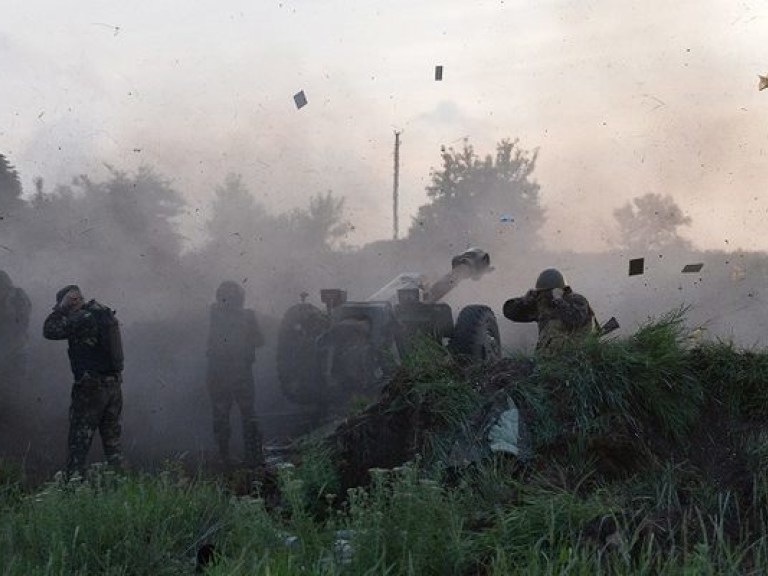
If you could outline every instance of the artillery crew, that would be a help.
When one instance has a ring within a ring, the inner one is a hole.
[[[3,390],[3,394],[15,392],[23,379],[26,369],[26,350],[31,304],[29,298],[24,290],[14,285],[6,271],[0,270],[0,383],[7,386],[14,386],[14,391]]]
[[[119,468],[122,462],[121,437],[123,350],[118,322],[112,310],[94,300],[86,303],[78,286],[70,284],[58,291],[54,308],[44,322],[43,333],[44,337],[51,340],[68,340],[68,353],[74,380],[72,388],[69,421],[67,474],[85,473],[86,458],[97,428],[100,434],[105,458],[109,464]]]
[[[509,299],[504,303],[503,312],[505,317],[515,322],[537,322],[538,332],[537,351],[546,352],[557,352],[572,344],[581,342],[589,335],[596,332],[597,324],[593,310],[585,297],[572,291],[561,272],[552,267],[541,272],[537,279],[535,288],[529,291],[522,297]]]
[[[234,403],[238,406],[241,418],[246,465],[256,466],[263,465],[262,439],[255,411],[255,386],[253,374],[253,365],[255,358],[255,349],[264,345],[264,340],[253,310],[244,308],[245,292],[241,285],[232,281],[221,282],[216,292],[216,301],[211,305],[207,355],[208,359],[207,383],[212,406],[213,430],[222,462],[229,463],[230,412]]]

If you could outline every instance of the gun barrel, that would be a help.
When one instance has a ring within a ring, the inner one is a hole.
[[[488,253],[478,248],[472,248],[459,255],[455,256],[452,260],[452,270],[439,279],[431,285],[424,298],[425,302],[434,303],[439,301],[451,291],[458,283],[468,278],[478,279],[492,270],[490,263],[490,257]]]

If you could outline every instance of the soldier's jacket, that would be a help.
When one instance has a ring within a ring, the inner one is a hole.
[[[553,299],[542,296],[536,297],[530,294],[520,298],[514,298],[506,301],[503,308],[504,317],[516,322],[537,322],[539,334],[536,349],[543,351],[556,351],[561,350],[567,345],[581,341],[596,330],[596,322],[594,313],[585,297],[566,288],[562,298]]]
[[[78,312],[68,314],[56,309],[45,319],[43,330],[43,334],[46,339],[57,340],[68,340],[68,353],[73,374],[76,381],[80,380],[86,372],[96,375],[110,375],[119,374],[122,370],[122,349],[117,322],[111,309],[91,299]]]
[[[209,363],[209,371],[220,373],[229,373],[235,375],[242,376],[251,372],[251,367],[255,359],[255,349],[263,345],[264,341],[254,311],[250,309],[226,306],[218,303],[213,303],[210,310],[210,326],[208,338],[207,354]]]
[[[2,343],[2,350],[0,350],[0,356],[7,354],[14,350],[23,348],[26,343],[31,303],[26,293],[21,288],[9,287],[6,292],[4,297],[0,298],[0,343]]]

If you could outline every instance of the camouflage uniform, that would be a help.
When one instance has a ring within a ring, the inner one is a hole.
[[[23,380],[26,373],[26,349],[31,302],[23,290],[14,286],[6,272],[0,270],[0,383],[18,384]]]
[[[515,322],[537,322],[539,334],[536,349],[542,352],[557,352],[572,344],[581,342],[596,329],[596,322],[594,313],[585,297],[572,292],[570,288],[565,287],[562,298],[552,298],[552,291],[537,292],[532,290],[520,298],[513,298],[505,302],[503,309],[504,316]]]
[[[77,312],[67,313],[56,307],[45,321],[43,331],[45,338],[53,340],[68,340],[68,353],[75,382],[72,387],[69,420],[67,471],[83,473],[95,430],[99,430],[105,457],[111,465],[120,466],[122,459],[121,440],[122,384],[122,351],[117,323],[111,310],[92,299]],[[106,325],[114,326],[111,330]]]
[[[207,383],[212,405],[213,431],[222,459],[228,462],[229,456],[230,423],[229,418],[233,403],[237,404],[241,416],[246,464],[259,466],[263,463],[262,440],[254,406],[255,396],[255,385],[252,368],[255,358],[255,349],[263,345],[263,338],[253,310],[243,308],[244,292],[239,284],[225,281],[216,292],[217,301],[211,305],[207,355],[208,359]]]

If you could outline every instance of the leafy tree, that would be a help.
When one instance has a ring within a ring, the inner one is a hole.
[[[461,150],[443,148],[441,152],[442,167],[431,172],[431,182],[426,189],[430,202],[420,208],[408,235],[413,238],[429,238],[442,242],[490,245],[496,241],[497,228],[501,222],[509,229],[526,237],[529,246],[538,242],[538,232],[544,221],[544,211],[540,205],[539,186],[531,177],[536,165],[537,152],[530,153],[520,148],[517,140],[504,139],[497,145],[495,157],[490,154],[481,159],[466,139]]]
[[[23,206],[23,202],[21,198],[22,188],[18,174],[14,167],[10,164],[5,156],[0,153],[0,213],[5,213],[17,210]]]
[[[226,248],[241,249],[246,244],[260,241],[271,227],[270,218],[263,206],[256,201],[243,182],[240,174],[229,174],[222,186],[217,187],[212,207],[212,217],[205,223],[211,244],[219,248]]]
[[[171,184],[145,166],[132,175],[111,168],[111,177],[104,181],[95,181],[85,175],[75,178],[70,186],[57,186],[52,193],[45,193],[40,183],[30,202],[24,226],[17,231],[16,251],[28,261],[30,269],[45,270],[45,276],[53,278],[68,278],[103,288],[112,285],[139,285],[158,302],[175,279],[181,278],[179,258],[182,246],[182,237],[177,228],[175,218],[181,214],[185,202]]]
[[[307,209],[296,209],[289,216],[290,227],[294,236],[304,247],[309,248],[331,249],[340,245],[343,239],[353,228],[350,222],[345,218],[344,211],[345,197],[335,197],[331,190],[324,194],[318,193],[311,197]]]
[[[113,220],[114,227],[122,233],[127,241],[147,250],[151,254],[162,259],[178,257],[182,246],[182,236],[177,230],[174,220],[182,214],[185,204],[183,197],[172,187],[170,182],[157,174],[150,167],[141,166],[133,177],[109,166],[112,176],[110,180],[95,186],[83,176],[80,180],[89,194],[98,194],[100,187],[104,193],[104,215]]]
[[[671,196],[652,193],[648,193],[642,196],[637,197],[620,208],[614,210],[613,214],[619,226],[619,237],[618,244],[620,248],[638,252],[650,250],[673,249],[690,249],[690,243],[679,235],[678,229],[682,226],[689,226],[692,218],[686,216]]]

